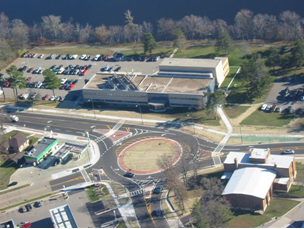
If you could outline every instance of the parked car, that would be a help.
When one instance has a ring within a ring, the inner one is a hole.
[[[27,212],[29,212],[33,209],[32,208],[31,204],[26,204],[25,207]]]
[[[120,66],[118,67],[114,70],[114,72],[118,72],[121,68]]]
[[[66,83],[67,79],[68,78],[64,78],[62,79],[61,80],[61,84],[62,84]]]
[[[299,115],[303,115],[303,108],[299,108],[296,110],[296,114]]]
[[[265,111],[268,105],[267,104],[263,104],[260,108],[261,111]]]
[[[52,96],[48,99],[51,101],[55,101],[56,97],[54,96]]]
[[[32,67],[28,69],[27,72],[30,73],[35,69]]]
[[[35,99],[37,95],[36,91],[35,93],[34,93],[30,95],[30,99]]]
[[[59,54],[55,59],[57,60],[61,58],[62,58],[62,54]]]
[[[37,57],[40,59],[42,59],[44,55],[45,54],[41,54]]]
[[[63,101],[63,98],[61,96],[57,96],[56,99],[56,101]]]
[[[46,94],[43,98],[43,100],[47,100],[49,98],[49,94]]]
[[[4,85],[4,87],[10,87],[10,83],[11,84],[8,80]]]
[[[86,69],[84,70],[83,71],[81,74],[83,77],[87,72],[89,70]]]
[[[268,105],[265,110],[267,112],[271,112],[273,105]]]
[[[84,60],[85,59],[87,55],[86,54],[82,54],[79,59],[82,60]]]
[[[42,206],[42,201],[38,200],[40,201],[36,201],[34,205],[37,209],[38,208]]]
[[[280,112],[282,111],[282,107],[280,106],[276,108],[275,112],[281,113]]]

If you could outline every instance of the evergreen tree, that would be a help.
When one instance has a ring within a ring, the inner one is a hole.
[[[228,55],[231,50],[232,50],[233,46],[233,41],[227,30],[223,27],[221,25],[218,29],[218,37],[215,47],[216,45],[216,51],[219,52],[224,52],[224,54]]]
[[[293,65],[298,67],[301,68],[304,63],[304,45],[303,43],[299,38],[296,42],[296,44],[292,52],[292,58],[291,56],[292,63]]]
[[[54,97],[55,95],[54,89],[56,89],[60,87],[61,83],[61,82],[60,78],[56,76],[54,72],[49,69],[47,69],[43,71],[43,76],[45,77],[44,80],[46,84],[46,88],[51,89],[53,92]]]
[[[10,77],[9,76],[8,80],[11,84],[11,88],[13,89],[15,95],[16,101],[18,97],[18,89],[21,89],[26,87],[26,82],[27,84],[25,77],[24,77],[22,72],[18,71],[17,67],[15,65],[11,65],[6,71],[6,72]]]
[[[144,45],[144,53],[146,54],[148,51],[151,55],[153,49],[155,49],[156,45],[155,39],[154,38],[152,34],[153,33],[145,33],[144,36],[143,47]]]
[[[179,49],[180,49],[180,52],[184,46],[184,44],[186,40],[186,38],[184,34],[181,29],[176,29],[174,33],[174,37],[173,46]]]
[[[266,66],[272,67],[274,71],[275,66],[279,66],[281,62],[281,59],[280,52],[277,48],[271,47],[269,51],[270,51],[269,57],[267,58],[266,63],[265,61]]]

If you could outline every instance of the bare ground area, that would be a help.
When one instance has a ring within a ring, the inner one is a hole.
[[[125,155],[123,159],[124,164],[129,168],[133,170],[142,171],[150,171],[155,170],[160,168],[157,162],[163,155],[167,155],[173,159],[178,155],[175,145],[169,142],[165,141],[157,140],[151,141],[145,141],[138,144],[129,149]]]

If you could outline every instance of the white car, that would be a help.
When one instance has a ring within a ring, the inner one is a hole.
[[[77,54],[73,54],[75,55],[72,55],[70,59],[75,59],[79,56]]]
[[[49,100],[51,101],[55,101],[56,99],[56,97],[55,96],[51,96]]]
[[[62,80],[61,78],[61,84],[64,84],[67,80],[67,78],[63,78]]]
[[[35,99],[37,95],[37,93],[34,93],[30,95],[31,100],[32,99]]]
[[[100,56],[100,54],[98,54],[92,59],[95,61],[97,61]]]
[[[295,152],[295,151],[291,149],[287,149],[283,151],[282,154],[294,154]]]
[[[38,88],[39,88],[44,84],[42,82],[38,82],[37,87]]]
[[[45,54],[42,54],[37,57],[40,59],[42,59],[44,55]]]
[[[265,111],[268,105],[267,104],[263,104],[260,109],[260,110]]]
[[[82,54],[80,58],[78,59],[83,60],[85,59],[87,55],[86,54]]]

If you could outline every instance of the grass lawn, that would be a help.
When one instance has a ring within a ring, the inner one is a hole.
[[[229,118],[235,118],[237,117],[246,111],[249,107],[250,106],[246,106],[230,105],[225,105],[224,108],[225,112]]]
[[[6,162],[11,155],[9,157],[5,155],[1,154],[0,155],[0,186],[0,190],[6,189],[9,183],[10,177],[16,170],[16,167],[12,166],[5,167],[3,166],[7,163]]]
[[[241,125],[251,125],[268,126],[283,127],[281,126],[288,125],[295,117],[295,115],[293,114],[272,113],[267,113],[262,111],[256,110],[255,112],[251,114],[251,115],[241,122]]]
[[[60,45],[59,47],[55,47],[51,49],[49,47],[45,48],[40,48],[29,50],[29,52],[43,53],[45,54],[44,58],[46,58],[48,54],[54,53],[57,54],[64,54],[62,55],[69,54],[76,54],[80,55],[86,53],[84,54],[92,55],[101,54],[101,53],[105,55],[112,55],[114,52],[114,50],[108,49],[103,49],[99,46],[92,46],[88,47],[86,46],[84,47],[80,45],[78,47],[77,45],[75,46],[60,48]]]
[[[297,176],[295,180],[297,182],[304,182],[304,163],[296,162],[297,174]]]
[[[127,227],[124,221],[123,220],[119,220],[117,225],[116,228],[127,228]]]
[[[152,52],[152,54],[158,55],[164,57],[169,57],[172,53],[174,49],[175,48],[169,47],[156,47]],[[122,52],[125,56],[136,55],[144,55],[144,50],[143,48],[139,49],[137,48],[135,49],[123,51]]]
[[[228,75],[226,77],[224,81],[221,85],[221,88],[227,88],[229,84],[233,78],[239,67],[240,66],[230,66],[230,71]],[[229,86],[231,87],[233,86],[235,81]]]
[[[100,198],[99,196],[94,194],[93,190],[93,186],[86,188],[87,193],[90,200],[92,202],[98,201]]]
[[[188,122],[192,122],[209,125],[215,126],[219,126],[220,125],[219,120],[219,118],[215,119],[214,114],[212,111],[209,113],[205,110],[191,111],[183,109],[178,109],[180,110],[169,110],[162,114],[163,117],[174,118],[176,122],[177,121]],[[188,115],[189,113],[189,117]]]
[[[299,186],[295,185],[292,185],[288,193],[294,195],[299,196],[303,196],[304,198],[304,187]]]
[[[284,199],[272,199],[264,214],[262,215],[253,215],[247,212],[237,211],[235,213],[236,216],[231,220],[229,221],[228,226],[230,228],[252,228],[257,227],[269,221],[274,217],[278,217],[283,215],[290,210],[300,203],[296,201]]]

